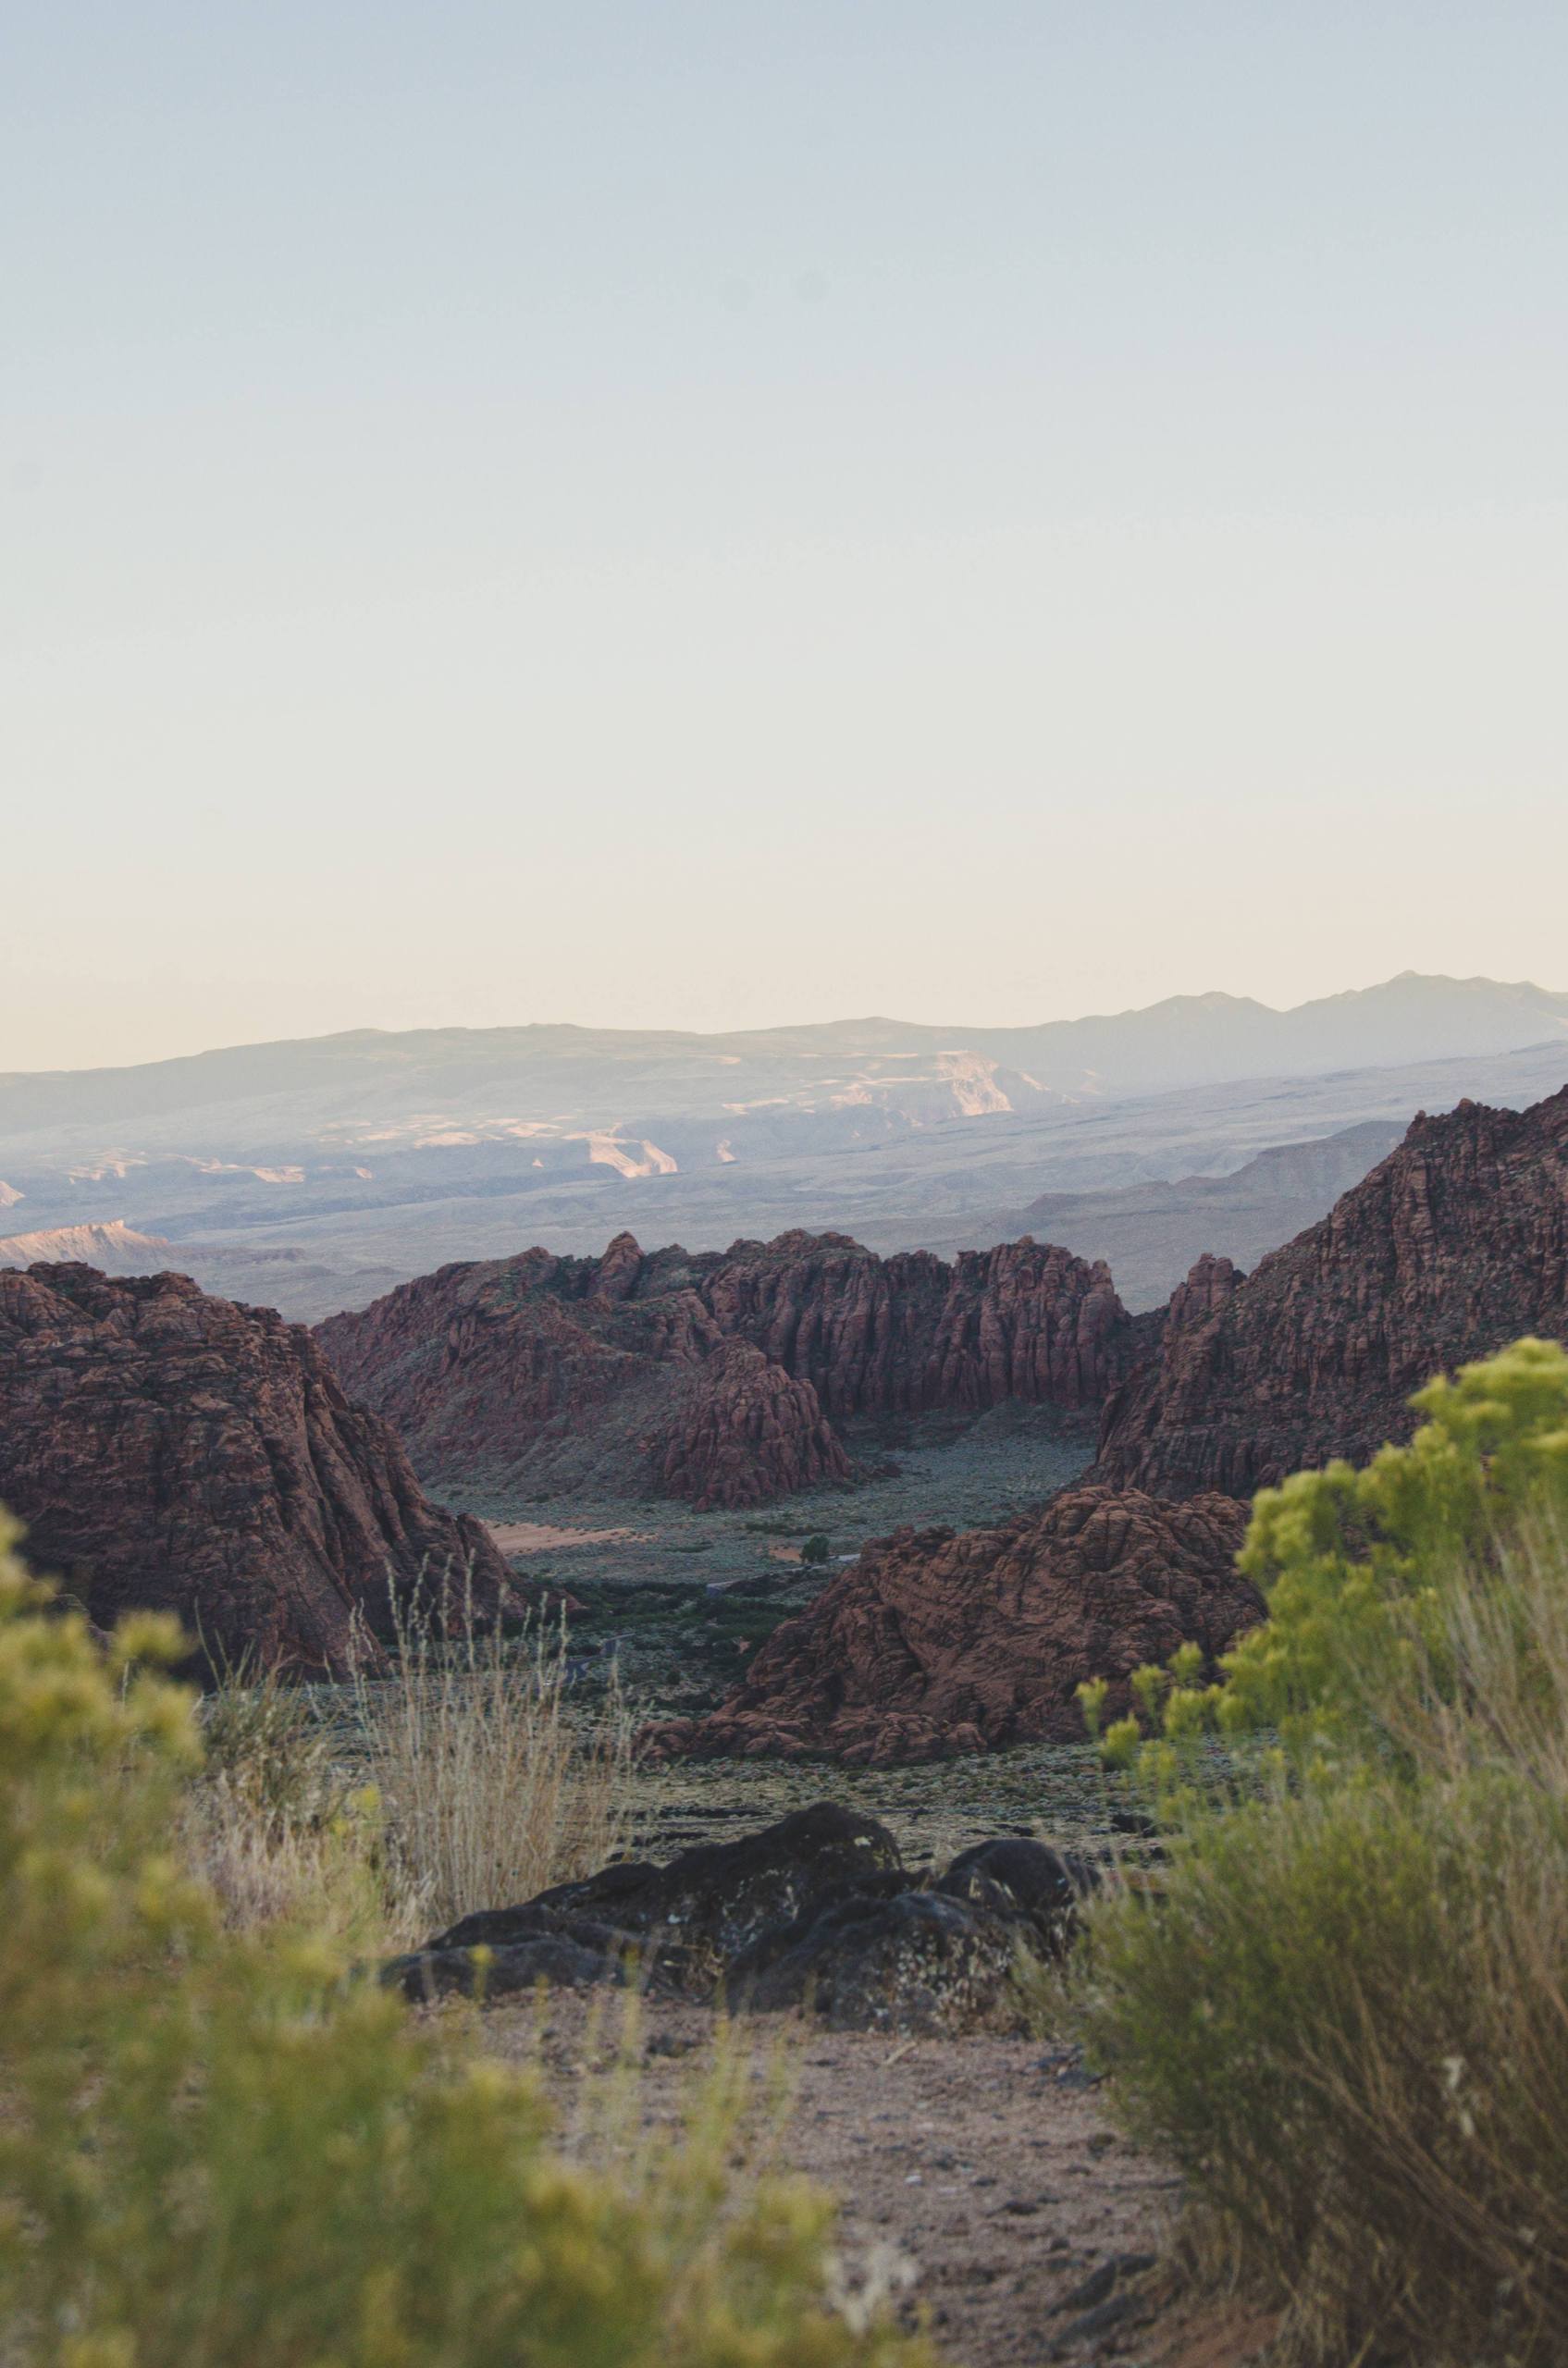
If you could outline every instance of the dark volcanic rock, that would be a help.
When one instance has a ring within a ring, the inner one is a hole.
[[[1147,1342],[1117,1300],[1107,1270],[1027,1240],[945,1263],[924,1252],[882,1259],[842,1236],[794,1233],[695,1257],[675,1247],[647,1256],[623,1234],[599,1261],[554,1257],[537,1249],[512,1259],[447,1267],[319,1327],[318,1337],[348,1388],[395,1423],[424,1478],[636,1495],[655,1486],[709,1507],[747,1505],[848,1474],[846,1451],[826,1420],[948,1410],[974,1413],[1009,1399],[1074,1410],[1095,1408],[1131,1370]]]
[[[652,1729],[653,1749],[702,1756],[825,1753],[848,1761],[918,1759],[1036,1739],[1082,1739],[1078,1684],[1101,1675],[1111,1681],[1108,1716],[1128,1707],[1130,1671],[1194,1641],[1211,1659],[1263,1614],[1260,1596],[1234,1569],[1246,1516],[1228,1498],[1214,1494],[1179,1507],[1103,1487],[1071,1487],[1039,1511],[995,1528],[967,1532],[904,1529],[867,1548],[799,1617],[780,1626],[754,1657],[743,1685],[710,1717]]]
[[[562,1934],[540,1933],[497,1948],[444,1948],[433,1945],[389,1961],[380,1970],[379,1978],[384,1987],[400,1989],[414,2004],[426,2004],[453,1993],[493,2003],[540,1985],[575,1989],[625,1981],[633,1976],[633,1962],[613,1951]]]
[[[710,1988],[732,1960],[771,1925],[786,1924],[873,1878],[901,1873],[901,1857],[892,1835],[877,1821],[825,1802],[792,1814],[758,1833],[683,1852],[667,1866],[617,1865],[585,1881],[557,1887],[534,1903],[564,1917],[598,1918],[642,1940],[662,1935],[685,1951],[688,1980]],[[442,1945],[464,1944],[475,1937],[470,1920],[442,1937]]]
[[[876,2029],[929,2036],[1017,2030],[1021,2014],[1015,1979],[1020,1937],[1013,1921],[994,1908],[928,1892],[906,1891],[889,1898],[850,1896],[740,1956],[730,1969],[728,1992],[736,2005],[757,2013],[808,2006],[833,2029]]]
[[[220,1658],[252,1652],[269,1664],[335,1672],[345,1665],[354,1608],[383,1632],[389,1617],[389,1576],[402,1593],[471,1565],[479,1608],[494,1606],[512,1585],[505,1564],[484,1528],[429,1503],[385,1421],[350,1403],[309,1333],[273,1314],[211,1298],[179,1275],[111,1280],[78,1264],[0,1272],[0,1498],[28,1526],[24,1552],[35,1568],[59,1577],[102,1626],[130,1608],[169,1609]]]
[[[1262,1261],[1251,1275],[1168,1328],[1162,1357],[1132,1376],[1106,1407],[1094,1478],[1173,1498],[1216,1488],[1239,1496],[1340,1455],[1363,1462],[1386,1441],[1408,1439],[1415,1423],[1407,1400],[1431,1375],[1488,1354],[1526,1332],[1568,1340],[1568,1089],[1520,1114],[1463,1103],[1443,1117],[1417,1117],[1400,1148],[1339,1202],[1327,1218]]]
[[[957,1855],[935,1887],[947,1895],[999,1908],[1028,1926],[1034,1941],[1045,1954],[1057,1954],[1071,1931],[1079,1901],[1093,1887],[1096,1876],[1085,1861],[1063,1855],[1040,1842],[1021,1837],[1005,1837],[979,1844]]]
[[[1019,1958],[1056,1954],[1092,1873],[1037,1844],[998,1840],[962,1854],[933,1887],[917,1885],[902,1868],[895,1843],[880,1824],[823,1803],[735,1843],[685,1853],[665,1867],[618,1864],[584,1881],[560,1886],[520,1906],[479,1913],[381,1969],[381,1980],[419,2002],[454,1991],[496,1999],[541,1980],[575,1987],[632,1978],[753,2012],[806,2006],[834,2028],[948,2034],[1021,2028]]]

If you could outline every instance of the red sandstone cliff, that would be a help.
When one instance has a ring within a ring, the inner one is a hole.
[[[1168,1324],[1162,1356],[1135,1374],[1106,1405],[1094,1478],[1173,1498],[1216,1487],[1239,1496],[1339,1455],[1364,1462],[1381,1443],[1411,1435],[1410,1394],[1436,1373],[1483,1356],[1526,1332],[1568,1341],[1568,1089],[1520,1114],[1463,1103],[1442,1117],[1417,1116],[1401,1145],[1315,1225],[1262,1261],[1247,1279],[1194,1291],[1181,1321]]]
[[[478,1603],[492,1606],[510,1585],[506,1566],[484,1528],[429,1503],[388,1424],[349,1401],[309,1333],[275,1314],[211,1298],[179,1275],[112,1280],[86,1266],[66,1264],[0,1272],[0,1499],[28,1525],[23,1552],[36,1568],[60,1579],[103,1625],[129,1608],[170,1609],[217,1654],[318,1671],[342,1669],[356,1605],[374,1627],[387,1624],[389,1572],[401,1591],[471,1564]]]
[[[348,1388],[395,1423],[423,1476],[444,1485],[547,1486],[632,1494],[651,1486],[710,1505],[742,1506],[849,1473],[844,1448],[826,1420],[948,1409],[975,1412],[1010,1398],[1074,1410],[1095,1407],[1134,1366],[1142,1337],[1117,1300],[1107,1269],[1028,1240],[946,1263],[922,1252],[883,1259],[841,1236],[796,1234],[695,1257],[675,1247],[647,1255],[624,1234],[596,1262],[532,1251],[512,1259],[447,1267],[318,1327],[318,1338]],[[758,1353],[764,1365],[720,1353],[738,1343]]]
[[[698,1511],[746,1508],[768,1502],[781,1493],[849,1480],[851,1464],[809,1383],[795,1378],[747,1343],[731,1340],[680,1374],[661,1434],[653,1445],[652,1478],[661,1494],[689,1500]]]
[[[1263,1614],[1261,1597],[1234,1569],[1246,1515],[1229,1498],[1208,1495],[1183,1505],[1160,1504],[1139,1493],[1082,1486],[1067,1490],[1039,1511],[998,1527],[967,1532],[904,1529],[867,1548],[800,1616],[782,1625],[758,1652],[742,1687],[706,1720],[673,1722],[651,1732],[655,1750],[702,1757],[825,1754],[848,1761],[920,1759],[1034,1740],[1082,1740],[1084,1730],[1075,1688],[1095,1675],[1111,1680],[1107,1716],[1129,1708],[1130,1671],[1144,1661],[1165,1662],[1182,1642],[1195,1641],[1211,1659]]]

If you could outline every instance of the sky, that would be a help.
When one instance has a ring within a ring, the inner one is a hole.
[[[0,1070],[96,1065],[349,1027],[523,1023],[732,1028],[880,1012],[932,1021],[1036,1021],[1218,988],[1284,1004],[1414,968],[1568,983],[1568,760],[1562,682],[1568,627],[1568,13],[1559,6],[1179,0],[14,0],[0,24]]]

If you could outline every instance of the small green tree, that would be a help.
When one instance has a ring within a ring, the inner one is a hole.
[[[830,1538],[824,1534],[813,1534],[803,1541],[800,1551],[800,1558],[803,1565],[819,1566],[828,1562],[830,1552]]]

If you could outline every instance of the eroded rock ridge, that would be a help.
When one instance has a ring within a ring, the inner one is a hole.
[[[482,1525],[429,1502],[395,1437],[382,1418],[351,1403],[310,1333],[272,1313],[209,1297],[180,1275],[110,1279],[83,1264],[57,1264],[0,1273],[0,1498],[28,1525],[23,1552],[35,1568],[59,1578],[102,1625],[130,1608],[171,1610],[217,1660],[245,1655],[306,1671],[340,1671],[347,1662],[355,1610],[382,1633],[389,1618],[389,1581],[402,1594],[468,1569],[480,1608],[493,1608],[512,1585],[505,1564]]]
[[[598,1260],[559,1257],[537,1249],[512,1259],[449,1266],[318,1327],[318,1338],[349,1388],[393,1422],[426,1480],[673,1493],[702,1508],[742,1506],[849,1475],[850,1461],[835,1426],[842,1420],[947,1410],[975,1413],[1010,1399],[1073,1411],[1096,1408],[1131,1370],[1145,1337],[1118,1301],[1107,1268],[1028,1239],[946,1262],[923,1252],[882,1258],[841,1235],[796,1233],[695,1256],[674,1247],[647,1255],[624,1234]]]
[[[1407,1400],[1431,1375],[1489,1354],[1525,1333],[1568,1341],[1568,1088],[1521,1113],[1463,1102],[1443,1116],[1418,1116],[1399,1148],[1338,1202],[1328,1215],[1261,1261],[1248,1278],[1194,1269],[1179,1322],[1174,1301],[1161,1355],[1130,1376],[1106,1406],[1093,1478],[1176,1498],[1216,1488],[1239,1497],[1340,1455],[1361,1462],[1386,1441],[1408,1439],[1416,1421]]]

